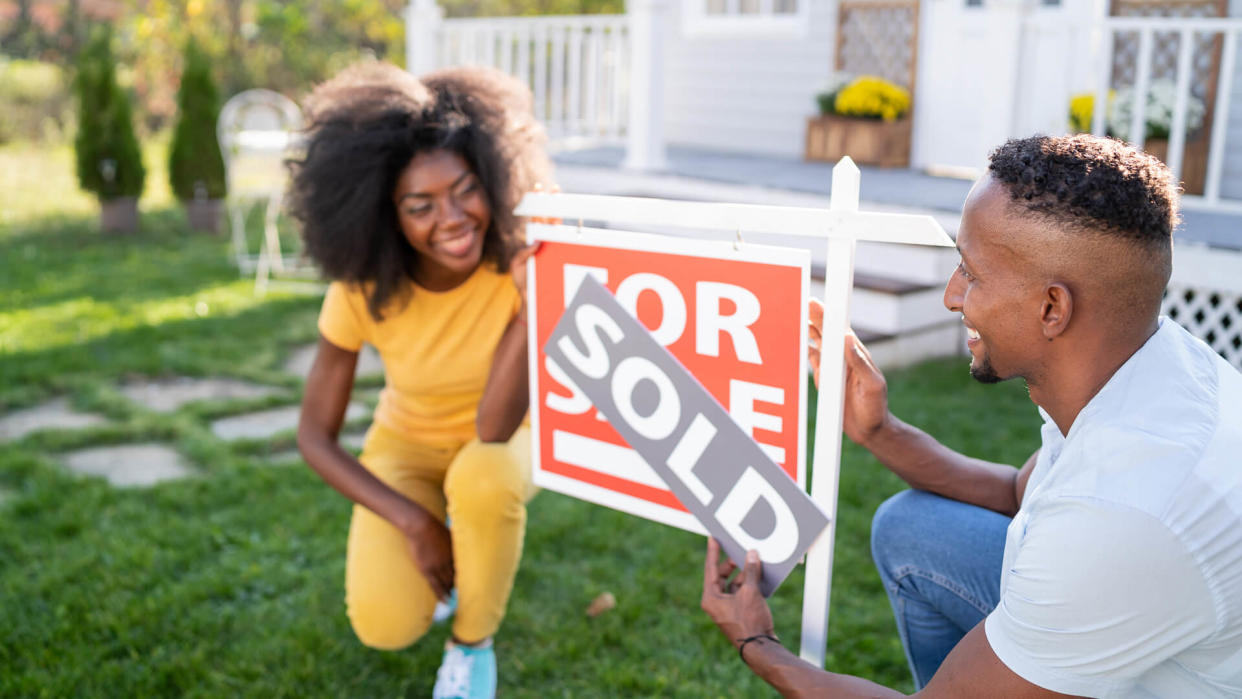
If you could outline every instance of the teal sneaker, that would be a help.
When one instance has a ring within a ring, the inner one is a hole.
[[[454,616],[457,606],[457,593],[456,588],[453,588],[447,601],[438,601],[433,612],[433,623],[438,624],[445,622]]]
[[[483,647],[473,647],[454,644],[451,640],[446,642],[445,651],[433,691],[433,699],[494,699],[497,683],[497,673],[495,655],[490,638]]]

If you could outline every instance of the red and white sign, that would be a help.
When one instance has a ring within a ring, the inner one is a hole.
[[[805,489],[805,450],[807,370],[805,357],[810,258],[807,250],[651,235],[557,225],[529,224],[528,239],[545,241],[529,264],[532,427],[534,481],[539,486],[691,531],[705,531],[647,464],[595,410],[588,399],[541,350],[583,278],[589,274],[601,283],[680,361],[778,465]]]

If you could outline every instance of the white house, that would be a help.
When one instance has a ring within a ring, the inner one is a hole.
[[[681,0],[629,0],[626,16],[443,19],[433,0],[415,0],[408,13],[409,66],[414,73],[452,63],[489,63],[528,78],[537,94],[538,106],[553,135],[579,143],[628,138],[632,165],[658,170],[663,144],[784,156],[802,154],[806,117],[815,111],[815,96],[841,74],[877,73],[913,90],[913,168],[970,169],[983,164],[988,149],[1010,136],[1065,132],[1072,95],[1163,82],[1176,88],[1177,105],[1208,102],[1208,119],[1191,136],[1185,158],[1177,146],[1182,133],[1172,133],[1168,163],[1179,171],[1197,167],[1203,198],[1187,204],[1242,210],[1242,71],[1236,44],[1242,29],[1242,0]]]
[[[877,74],[912,89],[912,168],[920,171],[969,173],[979,171],[989,149],[1010,137],[1068,131],[1071,97],[1090,92],[1099,106],[1113,89],[1120,105],[1128,93],[1166,95],[1166,100],[1109,115],[1096,108],[1091,130],[1117,132],[1162,157],[1185,183],[1184,207],[1242,223],[1242,10],[1242,0],[630,0],[623,15],[445,19],[435,0],[413,0],[407,11],[407,64],[413,73],[459,64],[489,64],[529,81],[536,98],[535,109],[558,147],[624,145],[628,171],[664,171],[668,146],[794,159],[803,155],[807,118],[816,112],[815,96],[841,74]],[[1165,309],[1242,367],[1242,255],[1202,255],[1193,250],[1181,255]],[[941,265],[932,261],[926,278],[906,273],[899,281],[916,283],[904,300],[893,301],[894,314],[920,293],[931,308],[939,303],[929,280]],[[1146,141],[1144,123],[1157,119],[1169,124],[1167,143]],[[906,316],[933,317],[921,304]],[[892,256],[887,256],[882,271],[892,271]],[[943,332],[948,324],[920,332]]]

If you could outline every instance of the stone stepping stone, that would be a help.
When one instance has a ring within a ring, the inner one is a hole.
[[[131,381],[121,386],[119,390],[126,398],[156,412],[171,412],[189,403],[207,400],[254,399],[267,397],[282,392],[279,388],[261,385],[235,379],[175,377],[171,379]]]
[[[340,435],[339,442],[347,449],[358,451],[362,449],[366,434],[365,432],[357,432],[355,433],[348,433]]]
[[[16,440],[36,431],[50,429],[74,430],[99,425],[107,422],[102,416],[79,412],[70,407],[67,398],[58,398],[37,406],[12,412],[0,417],[0,440]]]
[[[295,430],[299,420],[300,406],[293,405],[227,417],[212,422],[210,428],[216,436],[227,441],[233,441],[243,439],[267,439],[283,432]],[[348,422],[368,416],[371,410],[360,403],[350,403],[346,410],[345,421]]]
[[[181,455],[169,447],[154,443],[143,443],[90,448],[62,454],[63,463],[72,471],[84,475],[104,477],[115,487],[144,487],[163,481],[179,479],[194,475],[194,471]]]
[[[283,366],[285,372],[304,378],[308,375],[317,351],[317,344],[310,344],[295,350]],[[364,344],[359,354],[358,362],[355,374],[355,378],[369,378],[384,375],[382,362],[376,350],[370,344]]]
[[[268,462],[274,464],[280,464],[292,462],[303,462],[302,456],[299,450],[295,449],[283,450],[267,457]],[[358,432],[356,433],[348,433],[340,435],[339,441],[346,449],[360,452],[365,439],[365,432]]]

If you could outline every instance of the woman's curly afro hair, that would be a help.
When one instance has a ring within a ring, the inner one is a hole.
[[[491,210],[491,224],[484,237],[483,258],[505,273],[519,244],[519,222],[512,212],[523,194],[550,175],[542,128],[533,120],[531,92],[518,81],[494,69],[462,68],[440,71],[417,78],[392,65],[372,62],[352,66],[314,90],[308,101],[303,157],[289,161],[292,174],[289,211],[301,224],[306,251],[328,278],[363,285],[368,295],[368,310],[378,321],[390,300],[407,298],[417,255],[401,231],[392,195],[398,177],[418,153],[443,149],[460,155],[479,179]]]

